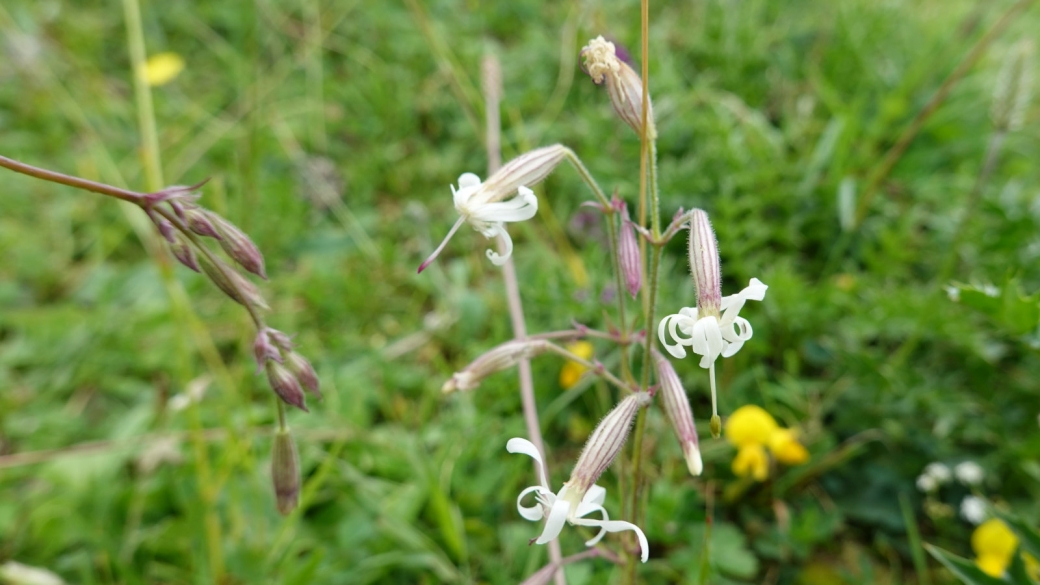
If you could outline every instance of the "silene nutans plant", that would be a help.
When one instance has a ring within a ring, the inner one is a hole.
[[[599,35],[580,50],[584,72],[604,90],[618,119],[628,125],[643,144],[644,164],[631,163],[632,172],[647,171],[639,177],[640,193],[607,195],[576,152],[560,143],[531,150],[492,170],[485,180],[468,171],[450,188],[458,217],[442,242],[419,267],[420,273],[436,259],[464,223],[489,240],[488,260],[503,269],[514,323],[522,319],[522,309],[514,299],[521,297],[511,258],[526,251],[515,249],[505,224],[533,219],[540,205],[532,188],[566,163],[579,174],[594,199],[583,204],[599,211],[608,235],[609,249],[604,250],[604,262],[610,262],[617,292],[614,307],[604,307],[614,324],[605,330],[578,323],[570,329],[526,334],[515,329],[516,337],[486,351],[443,383],[445,393],[478,391],[483,379],[550,354],[605,380],[614,388],[616,404],[590,433],[567,481],[557,489],[550,484],[551,450],[545,447],[529,377],[520,376],[520,390],[529,437],[510,438],[504,446],[509,453],[522,454],[534,459],[536,483],[517,494],[516,509],[520,518],[541,524],[531,543],[550,546],[550,563],[531,577],[530,582],[547,582],[566,564],[598,556],[626,567],[627,580],[633,583],[637,563],[646,563],[653,553],[637,518],[644,517],[640,492],[646,481],[643,465],[647,409],[661,407],[679,443],[690,474],[700,476],[704,469],[694,415],[685,389],[670,359],[683,360],[688,350],[700,357],[698,366],[708,370],[713,409],[710,421],[711,435],[719,437],[722,425],[716,404],[715,361],[735,354],[752,336],[752,324],[739,314],[748,300],[763,301],[768,287],[755,278],[738,294],[722,297],[718,241],[705,210],[679,211],[667,225],[660,218],[656,157],[657,126],[645,80],[617,54],[616,45]],[[684,232],[688,232],[688,261],[697,297],[676,313],[658,317],[656,304],[660,288],[674,281],[660,270],[663,246]],[[608,512],[607,488],[597,483],[630,441],[633,445],[631,460],[623,467],[628,490],[617,508]],[[558,541],[568,524],[597,531],[585,544],[590,554],[561,558]],[[616,348],[622,358],[616,371],[571,350],[578,339]],[[642,210],[637,219],[631,218],[630,206]],[[603,539],[610,533],[619,533],[617,540]],[[649,222],[643,222],[649,201]],[[667,355],[656,348],[658,339]],[[492,99],[487,108],[498,108]]]

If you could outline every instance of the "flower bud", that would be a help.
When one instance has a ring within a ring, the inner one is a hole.
[[[189,229],[200,236],[211,237],[219,240],[221,237],[216,228],[210,220],[207,211],[195,205],[184,206],[183,212]]]
[[[220,236],[219,241],[220,245],[229,256],[248,271],[267,280],[263,257],[258,248],[245,233],[236,226],[219,215],[208,212],[209,217]]]
[[[709,427],[710,431],[712,437],[716,439],[721,436],[722,428],[722,424],[721,417],[717,414],[713,414],[711,418]]]
[[[703,472],[703,463],[699,447],[699,442],[694,419],[687,395],[676,372],[667,359],[655,350],[654,355],[660,387],[659,391],[666,414],[681,445],[691,475],[698,476]]]
[[[149,207],[145,208],[146,213],[164,239],[170,244],[174,244],[176,240],[175,230],[170,222]]]
[[[509,368],[515,365],[522,359],[528,359],[545,351],[548,347],[547,341],[540,339],[526,339],[509,341],[493,348],[480,356],[460,372],[455,373],[442,387],[442,392],[447,393],[470,390],[477,388],[483,379],[492,374]]]
[[[243,305],[249,305],[263,309],[270,308],[255,285],[230,266],[218,259],[212,259],[204,254],[198,257],[200,267],[213,283],[233,300]]]
[[[265,329],[258,332],[255,338],[253,347],[254,356],[258,366],[257,374],[264,368],[266,361],[271,360],[281,362],[282,358],[280,352],[271,342],[268,332],[274,330]]]
[[[1009,56],[1005,58],[994,88],[993,101],[991,115],[994,125],[1000,130],[1015,131],[1021,128],[1024,120],[1024,114],[1031,96],[1034,44],[1029,40],[1022,40],[1012,48]]]
[[[196,272],[201,272],[201,271],[194,252],[189,244],[179,235],[175,235],[174,240],[169,246],[172,253],[179,262],[188,268]]]
[[[625,280],[627,290],[634,299],[637,295],[642,286],[642,263],[639,245],[635,236],[635,232],[627,210],[627,206],[623,201],[616,199],[619,203],[621,214],[620,228],[618,240],[619,267]]]
[[[322,396],[320,392],[320,383],[315,371],[309,361],[297,352],[290,352],[286,358],[285,363],[286,367],[292,372],[303,387],[320,400]]]
[[[287,515],[295,509],[298,504],[301,482],[298,454],[294,439],[288,429],[279,429],[274,435],[271,470],[277,508],[282,515]]]
[[[279,330],[268,328],[267,331],[269,337],[277,347],[284,351],[291,351],[293,347],[292,337]]]
[[[710,316],[720,317],[721,297],[721,271],[716,237],[707,215],[704,211],[698,209],[691,211],[689,245],[689,259],[691,272],[697,291],[697,309],[699,318]]]
[[[265,367],[269,383],[272,388],[275,392],[284,402],[307,412],[309,412],[305,404],[305,397],[303,391],[299,382],[293,374],[284,366],[275,361],[270,360],[265,363]]]
[[[481,184],[478,192],[472,195],[471,201],[482,203],[488,203],[500,201],[517,193],[520,187],[530,187],[544,180],[569,153],[569,149],[559,144],[555,144],[530,151],[519,156],[508,162]]]
[[[614,44],[600,36],[590,41],[581,51],[584,62],[585,69],[596,84],[606,84],[612,105],[619,117],[635,130],[638,135],[643,135],[642,94],[642,81],[639,75],[626,63],[617,57]],[[656,138],[656,131],[652,107],[648,97],[647,127],[647,137],[650,141]]]
[[[606,415],[593,432],[586,444],[567,483],[567,497],[574,500],[576,505],[619,453],[629,434],[634,417],[640,408],[649,404],[651,397],[646,392],[632,393],[618,403],[616,407]]]

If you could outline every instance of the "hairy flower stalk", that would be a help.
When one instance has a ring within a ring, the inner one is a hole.
[[[661,397],[665,412],[680,443],[690,473],[694,476],[700,476],[703,470],[703,463],[699,447],[699,441],[696,429],[694,417],[686,393],[676,372],[667,359],[654,349],[654,358],[656,366],[657,377],[660,387],[658,393]]]
[[[613,107],[618,116],[630,126],[638,135],[643,136],[642,87],[642,79],[631,67],[617,56],[614,43],[605,40],[602,36],[598,36],[582,49],[581,54],[584,60],[585,69],[596,85],[605,84]],[[647,124],[647,139],[651,141],[657,139],[652,106],[648,101]]]
[[[685,347],[690,347],[694,353],[702,356],[699,365],[709,370],[713,413],[710,427],[714,438],[721,434],[721,419],[718,414],[714,364],[717,358],[733,356],[753,334],[751,324],[738,313],[747,300],[762,300],[768,287],[753,277],[748,286],[738,294],[725,297],[721,297],[721,275],[717,242],[707,214],[701,210],[693,210],[690,215],[689,258],[691,272],[697,291],[697,306],[684,308],[677,314],[667,316],[659,323],[658,334],[662,345],[673,356],[680,359],[686,356]],[[675,343],[669,345],[669,336]]]
[[[506,342],[495,347],[480,356],[461,371],[456,373],[442,385],[442,392],[447,393],[472,390],[478,387],[485,378],[493,374],[514,367],[521,359],[529,359],[542,353],[549,348],[549,343],[543,339],[519,339]]]
[[[273,441],[271,471],[277,509],[281,514],[286,515],[293,511],[298,505],[301,483],[298,454],[295,442],[288,428],[276,430]]]
[[[465,221],[475,229],[491,241],[501,236],[503,247],[502,254],[488,248],[487,255],[494,265],[502,266],[512,253],[512,241],[505,227],[504,223],[522,221],[532,218],[538,210],[538,201],[530,187],[544,180],[569,153],[567,147],[557,144],[528,152],[514,159],[502,167],[483,182],[474,173],[465,173],[459,177],[457,189],[452,185],[454,205],[460,216],[440,245],[435,250],[419,267],[418,272],[422,272],[439,254],[454,234]]]
[[[518,495],[517,506],[520,515],[530,521],[546,520],[543,532],[534,542],[542,545],[557,538],[565,523],[578,526],[599,527],[600,531],[595,537],[586,542],[586,546],[594,546],[608,532],[634,531],[640,546],[640,558],[644,563],[648,559],[649,549],[645,535],[636,525],[623,521],[611,521],[603,505],[607,491],[595,482],[620,451],[630,431],[633,419],[640,408],[648,405],[651,399],[649,393],[641,392],[628,395],[602,420],[590,437],[572,472],[571,477],[556,494],[551,491],[541,455],[532,443],[523,438],[513,438],[507,444],[508,452],[526,454],[538,462],[539,484],[525,489]],[[523,499],[531,493],[535,494],[536,504],[532,506],[523,506]],[[586,518],[596,512],[600,512],[602,519]]]

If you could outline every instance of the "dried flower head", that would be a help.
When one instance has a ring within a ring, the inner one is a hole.
[[[601,35],[590,41],[581,51],[585,69],[595,84],[605,84],[613,107],[618,116],[636,131],[637,135],[642,135],[643,122],[642,105],[642,81],[639,75],[625,62],[618,57],[614,43],[605,40]],[[657,138],[652,105],[648,99],[648,107],[647,118],[648,122],[647,135],[648,141]]]

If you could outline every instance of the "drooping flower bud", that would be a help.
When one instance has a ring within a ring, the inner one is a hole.
[[[637,295],[642,286],[642,263],[639,245],[635,236],[635,231],[628,212],[625,202],[615,197],[613,204],[621,212],[620,229],[618,237],[618,250],[620,269],[625,281],[627,290],[634,299]]]
[[[291,351],[293,347],[292,338],[283,332],[272,328],[268,328],[267,333],[276,346],[284,351]]]
[[[284,366],[278,362],[269,360],[265,363],[265,367],[269,383],[272,388],[275,392],[284,402],[307,412],[309,412],[305,404],[305,396],[300,384],[294,375]]]
[[[998,130],[1015,131],[1022,127],[1025,111],[1031,98],[1034,44],[1029,40],[1024,40],[1015,44],[1004,61],[995,85],[991,115],[994,125]]]
[[[522,359],[529,359],[545,351],[548,347],[548,342],[541,339],[528,339],[526,340],[514,340],[498,345],[480,356],[461,371],[456,373],[442,385],[442,392],[447,393],[470,390],[477,388],[485,377],[514,366]]]
[[[192,204],[183,206],[183,212],[189,229],[193,232],[201,236],[214,238],[219,240],[221,237],[216,228],[210,220],[208,212],[204,209]]]
[[[298,503],[301,483],[298,454],[294,439],[288,429],[278,429],[274,435],[271,470],[277,508],[282,515],[287,515],[297,507]]]
[[[146,213],[164,239],[170,244],[175,243],[176,239],[175,230],[171,223],[150,207],[145,207]]]
[[[682,386],[680,379],[668,360],[654,349],[654,355],[660,387],[659,391],[666,414],[681,445],[690,473],[695,476],[699,476],[703,470],[703,463],[699,447],[699,442],[694,419],[687,395]]]
[[[629,395],[621,401],[601,421],[588,440],[572,472],[570,480],[566,484],[567,488],[566,499],[573,500],[572,504],[575,510],[587,490],[592,486],[620,452],[629,434],[634,417],[640,408],[646,406],[652,400],[647,392],[637,392]]]
[[[228,255],[246,270],[263,278],[267,279],[263,257],[259,249],[245,233],[236,226],[224,218],[212,212],[207,212],[208,216],[220,237],[219,242],[221,246]]]
[[[545,179],[568,154],[570,150],[559,144],[540,148],[524,153],[508,162],[481,184],[476,192],[470,198],[470,203],[490,203],[503,200],[516,194],[520,187],[531,187]]]
[[[613,107],[618,116],[635,130],[638,135],[643,134],[642,94],[642,79],[627,63],[618,58],[614,43],[605,40],[602,36],[598,36],[582,49],[581,54],[584,59],[585,70],[596,84],[605,84]],[[652,106],[648,96],[647,129],[647,137],[651,140],[657,138]]]
[[[174,242],[169,245],[170,249],[175,258],[182,264],[188,268],[196,272],[201,272],[196,256],[190,245],[178,234],[174,238]]]
[[[249,305],[265,310],[269,308],[265,300],[255,285],[230,266],[218,259],[210,259],[205,253],[198,257],[200,267],[213,283],[233,300],[243,305]]]
[[[297,352],[290,352],[286,358],[285,363],[286,367],[295,375],[297,379],[304,388],[320,400],[322,396],[320,390],[320,383],[315,371],[309,361]]]
[[[269,329],[265,329],[258,332],[255,338],[253,346],[254,356],[258,367],[257,374],[264,368],[266,361],[271,360],[281,362],[282,360],[281,354],[275,346],[271,342],[269,332],[274,330]]]
[[[691,212],[689,244],[689,259],[691,272],[697,291],[697,309],[699,318],[711,316],[720,318],[721,298],[721,274],[717,240],[707,215],[703,210],[696,209]]]

